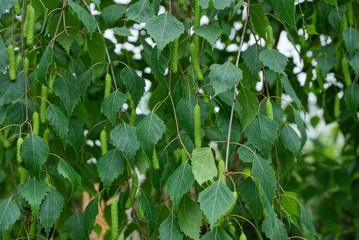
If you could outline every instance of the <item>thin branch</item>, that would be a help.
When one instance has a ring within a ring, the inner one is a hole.
[[[236,100],[236,86],[234,86],[233,93],[233,100],[232,104],[230,117],[228,130],[228,134],[226,148],[226,152],[225,169],[226,173],[228,170],[229,150],[229,149],[231,134],[231,132],[233,119],[234,111]],[[250,0],[248,0],[247,7],[247,16],[244,24],[239,47],[236,62],[236,67],[238,67],[242,48],[244,41],[244,37],[247,27],[248,22],[250,17]]]

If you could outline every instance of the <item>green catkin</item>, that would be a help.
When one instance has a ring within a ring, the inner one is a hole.
[[[267,117],[273,120],[274,118],[273,111],[273,107],[271,102],[269,98],[267,98],[266,101],[266,113]]]
[[[218,163],[218,170],[219,180],[224,183],[225,183],[226,179],[225,178],[225,161],[224,163],[223,159],[220,159]]]
[[[336,95],[335,93],[334,108],[334,115],[335,119],[338,119],[340,114],[340,100],[337,93]]]
[[[194,27],[199,26],[200,26],[201,12],[201,6],[199,4],[198,0],[194,0],[193,9],[194,7],[194,12],[193,23]]]
[[[31,240],[36,238],[36,233],[37,227],[36,229],[38,218],[38,210],[32,210],[31,222],[29,235]]]
[[[137,191],[138,185],[138,176],[136,172],[134,171],[132,174],[131,179],[132,177],[132,188],[131,188],[129,196],[125,204],[125,209],[126,209],[130,208],[135,199]]]
[[[247,238],[243,231],[242,230],[239,240],[247,240]]]
[[[144,215],[144,213],[140,205],[138,203],[137,206],[137,211],[139,215],[142,219],[146,219]]]
[[[181,162],[182,164],[186,163],[186,162],[188,158],[186,151],[182,148],[181,149]]]
[[[118,201],[116,197],[114,197],[112,198],[111,207],[111,232],[112,240],[117,240],[119,236],[119,230],[118,213]]]
[[[203,75],[200,69],[199,54],[199,49],[200,51],[199,44],[199,37],[195,35],[190,45],[190,53],[192,66],[198,80],[201,81],[204,79]]]
[[[15,81],[16,79],[16,62],[14,46],[11,43],[8,47],[8,52],[9,70],[9,74],[10,80]]]
[[[108,72],[105,77],[105,84],[104,95],[104,99],[105,99],[109,96],[111,92],[112,78],[110,74]]]
[[[350,75],[349,66],[347,61],[345,57],[343,57],[341,61],[341,66],[344,79],[344,82],[347,88],[349,86],[352,84],[351,76]]]
[[[21,166],[19,167],[18,168],[20,183],[24,183],[28,178],[29,177],[28,172],[24,167]]]
[[[268,24],[268,26],[266,28],[266,35],[267,37],[266,46],[268,49],[272,49],[273,45],[273,30],[270,24]]]
[[[178,0],[180,6],[183,12],[184,10],[184,12],[187,11],[186,1],[184,0]]]
[[[175,74],[178,72],[178,38],[174,40],[171,46],[171,58],[170,65],[172,73]]]
[[[53,92],[53,85],[55,81],[56,77],[56,75],[54,74],[52,75],[50,75],[49,83],[49,87],[48,92],[51,94],[53,94],[54,90]]]
[[[4,147],[5,148],[9,148],[11,144],[10,143],[8,139],[6,139],[6,138],[2,132],[0,132],[0,144],[1,142]]]
[[[40,118],[39,113],[35,111],[33,114],[32,119],[33,127],[32,125],[32,130],[34,135],[39,135],[40,127]]]
[[[194,132],[195,148],[201,148],[202,146],[201,128],[201,109],[199,105],[197,103],[194,108]]]
[[[355,24],[355,17],[353,11],[353,7],[351,2],[347,2],[349,3],[346,3],[346,8],[347,20],[350,26],[354,26]]]
[[[42,85],[41,90],[41,94],[40,111],[40,120],[42,124],[45,124],[46,122],[46,112],[47,108],[48,88],[46,86]]]
[[[129,124],[131,125],[135,125],[137,117],[136,111],[134,107],[131,111],[130,119]]]
[[[160,168],[158,156],[156,151],[154,148],[153,152],[152,161],[152,165],[155,170],[159,170]]]
[[[32,45],[34,41],[34,33],[35,15],[35,10],[31,4],[27,5],[26,13],[27,23],[26,28],[23,30],[26,31],[26,41],[27,45]]]
[[[18,68],[20,63],[21,63],[22,59],[22,57],[19,53],[19,55],[17,55],[16,60],[16,70]]]
[[[44,139],[46,143],[49,143],[50,137],[50,129],[46,128],[44,131],[43,135],[43,139]]]
[[[321,91],[324,91],[324,84],[323,77],[321,69],[317,66],[316,67],[316,77],[318,85]]]
[[[19,2],[17,0],[14,5],[14,10],[16,15],[21,15],[21,7]]]
[[[20,151],[22,143],[23,143],[23,138],[21,137],[19,137],[17,141],[17,153],[16,151],[17,155],[16,154],[17,158],[17,162],[20,163],[22,162],[21,153]]]
[[[100,134],[101,151],[102,155],[105,155],[108,151],[107,137],[107,133],[106,133],[105,129],[103,129]]]
[[[28,76],[28,72],[30,64],[29,60],[26,56],[25,61],[25,72],[26,76]]]
[[[5,240],[10,240],[10,234],[9,230],[6,230],[2,235],[2,239]]]

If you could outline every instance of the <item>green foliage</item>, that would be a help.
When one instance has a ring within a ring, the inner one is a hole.
[[[90,235],[105,239],[138,237],[144,239],[252,239],[323,238],[354,239],[359,236],[357,210],[359,189],[357,156],[358,152],[359,59],[357,1],[260,1],[206,0],[186,1],[134,0],[126,5],[107,0],[79,1],[21,1],[0,1],[0,209],[0,234],[11,238],[27,238],[88,239]],[[331,126],[330,135],[324,137],[316,132],[323,122]],[[293,45],[293,53],[282,51],[284,45]],[[102,227],[102,223],[111,221],[110,229]]]

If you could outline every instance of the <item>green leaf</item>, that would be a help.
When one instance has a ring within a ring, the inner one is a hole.
[[[15,81],[11,81],[9,77],[9,74],[2,74],[1,72],[0,77],[0,106],[2,106],[6,104],[11,103],[19,99],[22,99],[24,95],[24,86],[23,75],[22,73],[17,76],[17,80]]]
[[[256,116],[256,117],[252,122],[247,128],[245,131],[245,133],[248,139],[248,143],[252,145],[264,155],[262,156],[268,156],[268,155],[274,144],[274,142],[278,135],[279,128],[277,123],[263,114],[260,114]]]
[[[78,212],[75,212],[66,220],[65,225],[65,229],[66,231],[69,235],[71,239],[81,240],[85,240],[89,237],[85,235],[83,227],[84,218],[84,214],[82,212],[76,211]]]
[[[119,4],[112,4],[102,9],[102,16],[105,22],[108,26],[111,26],[115,24],[126,12],[126,8],[123,6]]]
[[[89,236],[92,230],[93,226],[93,225],[98,214],[98,210],[99,198],[97,195],[97,197],[90,201],[86,208],[84,213],[83,228],[86,235]]]
[[[270,217],[266,217],[262,225],[263,230],[265,234],[269,239],[274,240],[279,240],[288,239],[288,235],[284,225],[282,221],[279,220],[277,216],[276,216],[272,218]]]
[[[284,71],[288,60],[286,56],[274,49],[266,49],[261,52],[260,51],[259,57],[260,61],[262,61],[264,65],[268,67],[272,70],[278,73],[285,74],[285,72]],[[283,0],[279,0],[281,1]]]
[[[319,35],[317,31],[316,32],[316,28],[315,25],[306,25],[305,31],[306,29],[307,34],[312,35]]]
[[[274,1],[274,14],[291,27],[295,30],[297,30],[295,18],[295,0],[277,0],[279,1]]]
[[[234,204],[235,200],[230,189],[223,183],[219,179],[217,182],[206,188],[206,189],[199,193],[198,201],[202,210],[207,217],[212,228],[219,218],[229,210],[233,204]]]
[[[86,92],[88,87],[93,79],[94,75],[94,70],[91,68],[85,72],[81,74],[78,78],[76,82],[76,86],[77,86],[81,93],[81,96],[84,96]]]
[[[160,239],[173,240],[179,240],[183,239],[183,235],[180,230],[176,217],[173,215],[171,215],[165,219],[161,224],[159,229],[160,235]]]
[[[323,0],[326,2],[336,7],[337,8],[338,8],[337,1],[338,0]]]
[[[250,19],[252,23],[253,29],[254,27],[254,32],[260,36],[261,38],[265,39],[267,38],[266,33],[266,28],[268,25],[268,20],[266,16],[264,6],[261,4],[251,4],[250,7]]]
[[[152,51],[151,56],[151,67],[152,73],[157,80],[164,86],[167,88],[168,86],[168,84],[165,77],[165,71],[168,67],[169,61],[170,60],[169,51],[162,51],[160,54],[158,51],[157,46],[155,46]]]
[[[276,187],[276,180],[274,172],[270,164],[270,160],[264,159],[258,154],[257,153],[253,159],[252,171],[252,175],[259,183],[260,188],[261,186],[261,192],[263,188],[263,190],[269,202],[272,203],[273,200],[275,195]]]
[[[59,217],[62,211],[65,204],[65,202],[61,194],[59,193],[55,190],[51,188],[50,189],[50,190],[45,197],[45,198],[41,204],[38,216],[41,226],[41,227],[45,229],[46,235],[47,236],[49,236],[50,231],[52,227],[55,223]]]
[[[237,151],[239,159],[245,163],[253,163],[254,159],[254,158],[258,157],[256,155],[258,154],[254,148],[254,147],[247,143],[245,143],[245,144],[239,147]]]
[[[297,105],[299,107],[303,109],[304,108],[301,102],[293,88],[289,81],[288,77],[285,75],[281,78],[282,86],[284,90],[294,101]]]
[[[127,36],[132,36],[132,35],[128,28],[124,27],[116,27],[112,29],[115,35],[122,37],[122,36],[129,37]]]
[[[1,1],[0,4],[0,17],[4,14],[6,10],[9,10],[12,6],[13,8],[13,6],[17,0],[7,0],[5,1]]]
[[[0,35],[0,72],[4,72],[8,64],[8,57],[7,48],[4,43],[2,38]]]
[[[335,66],[336,62],[336,57],[332,51],[332,53],[328,51],[323,51],[321,55],[317,57],[316,56],[316,60],[318,64],[318,65],[325,75],[328,74],[331,69]]]
[[[177,18],[167,12],[150,19],[146,24],[146,29],[149,34],[154,40],[157,44],[158,52],[161,52],[167,44],[176,39],[180,37],[180,36],[184,31],[184,26]]]
[[[133,126],[125,123],[121,123],[111,131],[110,136],[111,140],[116,147],[122,152],[125,157],[131,161],[133,161],[137,151],[139,148],[139,144],[137,140],[136,131],[136,127]]]
[[[259,50],[257,44],[252,44],[243,54],[243,59],[245,63],[248,67],[253,75],[257,75],[262,67],[262,65],[259,59],[260,48]]]
[[[49,43],[44,52],[41,58],[36,71],[36,78],[44,85],[48,85],[48,83],[46,81],[46,75],[48,71],[48,69],[52,63],[53,48],[52,47],[51,43]]]
[[[242,86],[241,87],[237,98],[240,105],[240,109],[239,113],[242,130],[246,130],[246,129],[250,124],[256,116],[257,114],[259,104],[258,99],[254,93],[248,89]]]
[[[199,4],[203,9],[207,9],[210,1],[213,2],[213,5],[215,9],[222,10],[228,7],[230,7],[233,1],[234,0],[198,0]]]
[[[286,212],[296,217],[300,217],[300,213],[299,202],[297,198],[297,194],[294,192],[290,192],[286,191],[281,197],[281,205]]]
[[[148,222],[150,230],[150,234],[155,230],[156,226],[157,218],[157,214],[156,210],[155,205],[152,200],[146,193],[142,191],[141,194],[138,199],[138,203],[143,212],[146,221]]]
[[[238,187],[238,192],[245,203],[246,206],[249,211],[253,217],[254,220],[257,225],[257,223],[260,218],[263,211],[263,205],[261,199],[262,199],[261,192],[259,188],[258,183],[256,182],[252,179],[248,177],[248,178],[245,179],[241,181]]]
[[[38,210],[42,201],[50,190],[50,189],[46,184],[46,183],[41,180],[36,180],[38,179],[34,178],[26,181],[20,185],[19,186],[17,190],[20,196],[26,200],[29,204],[30,205],[32,210]]]
[[[163,134],[165,133],[166,129],[165,125],[162,119],[159,118],[156,114],[151,112],[151,113],[144,118],[138,125],[136,129],[136,134],[141,147],[145,152],[149,158],[152,158],[153,150],[156,143],[161,139]]]
[[[207,25],[197,26],[193,28],[193,30],[195,33],[197,35],[203,38],[209,42],[212,47],[212,49],[214,49],[216,41],[217,41],[223,32],[223,31],[219,25],[220,24],[215,24],[217,25]]]
[[[56,96],[58,96],[64,104],[66,110],[68,115],[71,115],[75,107],[79,101],[80,99],[80,89],[74,84],[75,80],[72,75],[68,72],[66,72],[65,75],[59,75],[59,76],[54,83],[53,86],[54,91]]]
[[[301,217],[301,221],[307,230],[311,232],[312,234],[316,235],[316,231],[314,226],[312,222],[312,218],[308,212],[300,202],[299,204]]]
[[[149,21],[150,19],[154,17],[154,12],[149,1],[150,0],[141,0],[132,5],[128,8],[127,13],[128,19],[131,19],[139,23],[145,23]]]
[[[192,155],[192,163],[193,167],[192,172],[193,170],[194,177],[199,184],[201,185],[205,182],[211,180],[215,177],[217,176],[217,170],[211,148],[207,147],[202,147],[204,148],[197,148],[193,150]]]
[[[4,199],[0,201],[0,234],[1,234],[10,228],[20,217],[20,210],[16,203],[14,203],[10,198],[6,199]],[[1,7],[1,2],[0,5]]]
[[[359,36],[359,32],[355,29],[351,27],[348,27],[343,33],[343,37],[346,48],[348,52],[353,52],[358,48]]]
[[[69,126],[68,135],[68,139],[71,146],[73,147],[76,154],[78,160],[81,156],[81,153],[85,145],[85,141],[84,130],[81,124],[77,121],[73,119],[70,119]]]
[[[280,139],[280,140],[284,147],[291,151],[295,157],[296,156],[297,156],[301,148],[301,140],[294,129],[290,126],[288,125],[284,125],[281,132]]]
[[[301,148],[303,147],[307,139],[306,129],[305,128],[305,124],[302,119],[298,112],[295,109],[294,112],[295,121],[297,125],[297,127],[301,135]]]
[[[358,113],[359,97],[359,85],[355,83],[354,83],[345,89],[344,96],[344,100],[349,112],[352,116],[356,118],[358,117]]]
[[[242,70],[237,67],[230,62],[228,61],[221,65],[217,64],[212,64],[211,66],[210,79],[211,83],[216,95],[223,92],[236,86],[242,78]]]
[[[359,51],[356,51],[354,55],[350,60],[349,62],[353,69],[357,77],[358,75],[359,77]]]
[[[88,37],[87,40],[87,46],[90,51],[88,51],[88,53],[91,59],[96,63],[105,63],[106,53],[105,49],[106,49],[105,41],[103,36],[101,33],[95,32],[92,37],[93,38]]]
[[[68,179],[71,184],[72,188],[72,194],[74,193],[77,188],[81,183],[81,176],[73,169],[71,165],[61,158],[58,164],[57,169],[58,173],[65,178]]]
[[[64,144],[67,142],[67,136],[69,123],[67,118],[63,112],[60,108],[50,103],[46,111],[46,117],[51,127],[53,128]]]
[[[49,150],[49,147],[47,143],[40,137],[36,135],[32,134],[25,138],[21,146],[20,152],[22,160],[24,164],[26,169],[37,177],[41,176],[40,175],[40,171],[41,167],[44,163],[47,158]]]
[[[77,15],[83,23],[87,28],[90,34],[90,38],[92,38],[92,36],[97,27],[97,23],[93,16],[79,5],[71,0],[68,1],[68,2],[72,9],[75,11]]]
[[[97,165],[97,169],[99,176],[101,180],[104,184],[104,188],[109,188],[112,183],[118,176],[122,174],[126,167],[126,163],[125,161],[120,154],[116,149],[111,149],[104,155],[99,158]]]
[[[121,78],[124,84],[130,93],[135,107],[136,106],[137,106],[144,93],[145,89],[145,81],[142,77],[138,76],[134,69],[133,69],[129,67],[126,67],[122,69],[121,74]]]
[[[224,229],[220,227],[215,227],[213,230],[209,231],[203,236],[202,235],[201,240],[230,240],[232,239]]]
[[[171,175],[168,179],[166,184],[167,186],[168,191],[174,206],[177,207],[182,197],[189,189],[193,184],[194,182],[194,176],[192,173],[192,168],[190,164],[186,163],[185,164],[181,164]]]
[[[197,240],[199,239],[200,228],[202,224],[202,213],[199,206],[196,202],[194,202],[186,195],[181,201],[178,208],[178,222],[180,227],[184,234],[192,239]]]
[[[126,95],[117,90],[113,92],[103,101],[102,106],[102,108],[106,117],[110,120],[112,124],[116,124],[115,123],[117,116],[118,113],[120,109],[126,101],[127,98]]]

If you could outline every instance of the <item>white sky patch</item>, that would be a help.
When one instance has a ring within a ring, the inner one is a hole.
[[[91,140],[87,140],[86,143],[88,146],[94,147],[94,142]]]
[[[148,104],[151,96],[152,94],[149,92],[148,92],[143,95],[136,109],[136,114],[142,114],[147,115],[152,111],[149,108]]]
[[[114,35],[114,33],[112,29],[106,29],[104,33],[104,37],[110,40],[112,43],[117,44],[117,40]]]
[[[220,41],[221,40],[217,40],[215,44],[215,48],[219,50],[221,50],[225,49],[225,44]]]
[[[151,68],[150,67],[146,67],[144,70],[145,73],[150,74],[151,72]]]
[[[162,14],[166,12],[166,10],[164,6],[160,5],[158,15]]]
[[[123,112],[127,111],[128,107],[129,109],[129,104],[128,103],[124,103],[122,107],[121,108],[121,112]]]
[[[207,25],[209,22],[209,18],[205,15],[201,17],[200,22],[201,27],[203,25]]]
[[[152,85],[152,82],[149,80],[145,79],[145,91],[146,93],[149,92],[150,89]]]
[[[94,8],[96,8],[96,5],[93,3],[92,3],[88,6],[90,6],[90,11],[93,16],[98,15],[100,15],[102,13]]]
[[[150,45],[152,48],[156,45],[153,40],[152,38],[148,37],[146,38],[145,39],[146,43]]]
[[[214,109],[214,113],[218,113],[220,109],[217,105]]]
[[[101,142],[99,140],[95,140],[95,145],[99,147],[101,147]]]
[[[239,46],[237,44],[233,43],[229,45],[228,45],[226,49],[227,52],[235,52],[239,50]]]
[[[130,0],[114,0],[115,3],[120,4],[128,4],[132,1]]]

